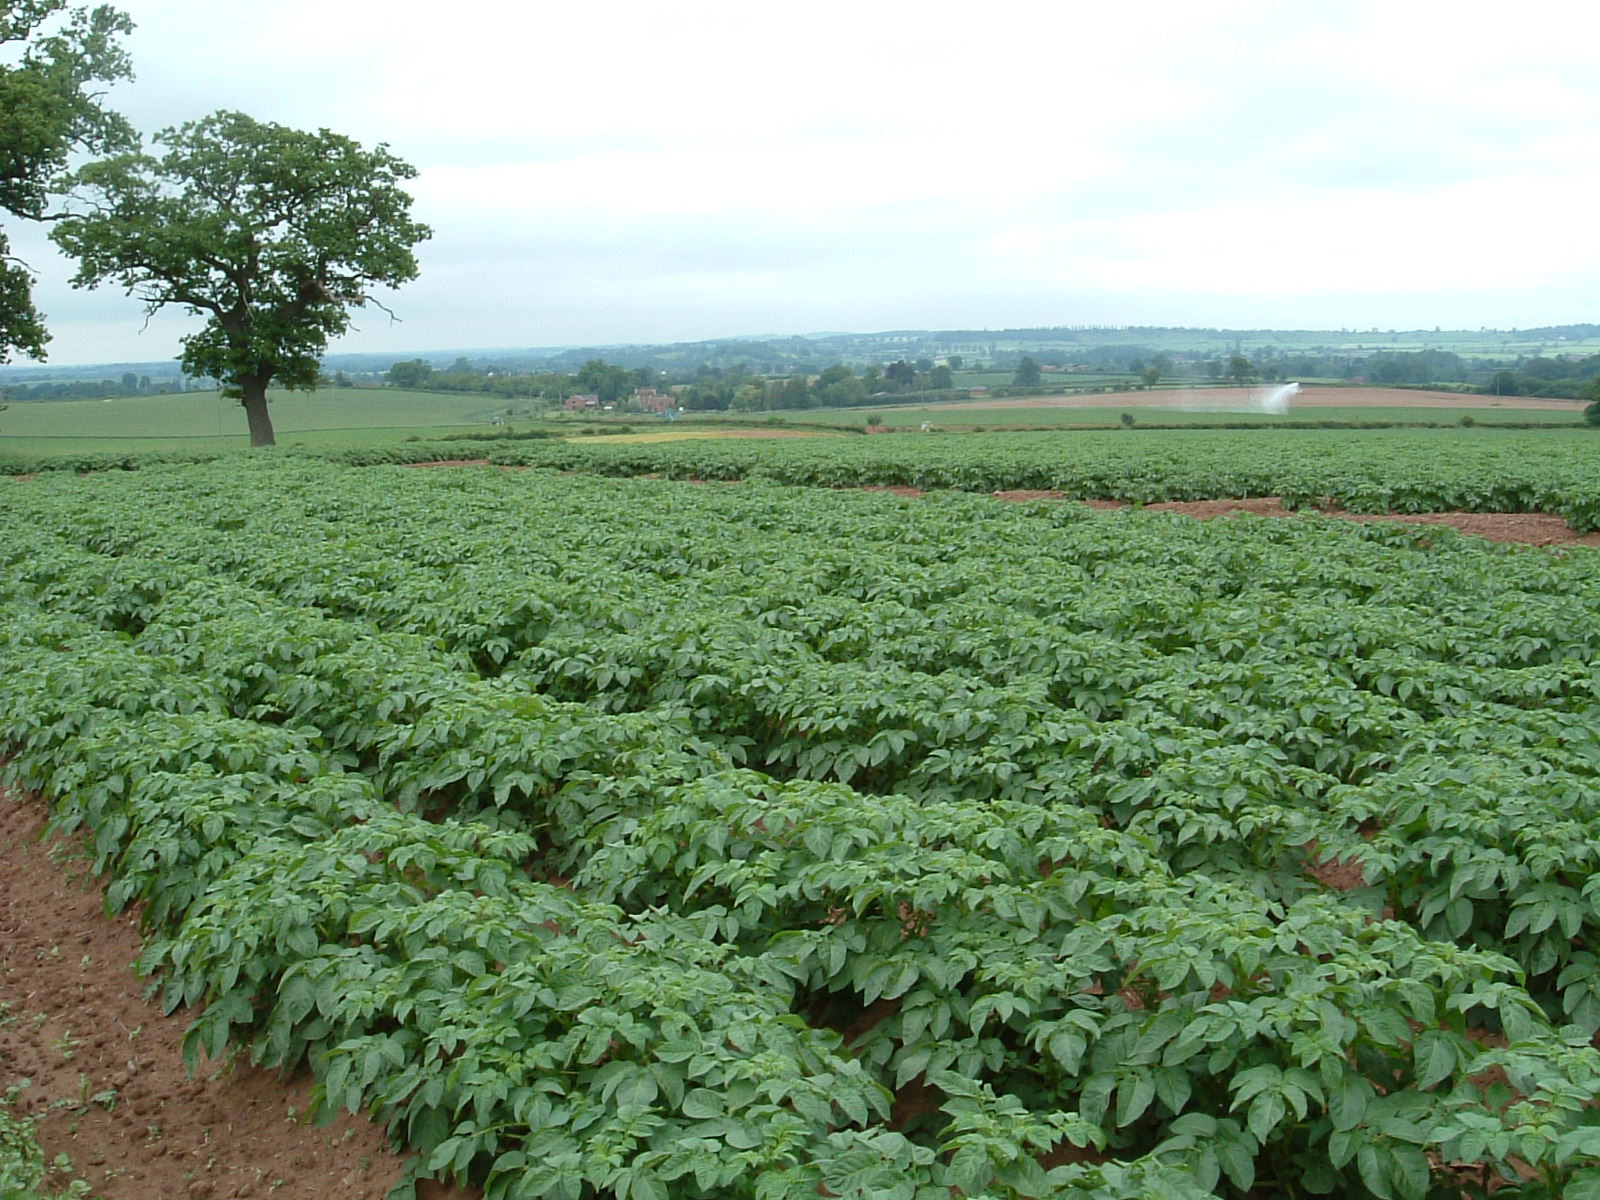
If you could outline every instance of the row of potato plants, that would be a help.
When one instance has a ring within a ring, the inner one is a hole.
[[[803,510],[813,552],[828,530],[850,550],[796,564],[774,551],[795,529],[779,523],[736,555],[718,538],[692,545],[635,522],[634,544],[580,515],[543,539],[542,562],[505,563],[506,530],[484,529],[469,475],[450,494],[471,535],[441,554],[441,519],[428,508],[330,559],[271,550],[247,567],[252,578],[322,608],[350,607],[383,624],[442,637],[470,659],[543,694],[618,712],[677,704],[730,754],[787,777],[832,778],[921,798],[1023,796],[1066,787],[1113,818],[1174,836],[1183,862],[1272,871],[1278,887],[1295,886],[1309,840],[1349,857],[1357,830],[1411,809],[1426,785],[1392,771],[1394,762],[1424,753],[1443,778],[1491,754],[1496,783],[1444,786],[1442,808],[1512,787],[1570,820],[1504,820],[1499,838],[1451,858],[1421,853],[1410,836],[1398,840],[1418,878],[1404,883],[1398,859],[1374,900],[1453,935],[1512,947],[1542,993],[1562,988],[1566,1015],[1595,1020],[1587,973],[1557,982],[1582,948],[1564,928],[1593,921],[1582,836],[1592,747],[1593,559],[1490,552],[1426,555],[1409,529],[1341,530],[1354,558],[1329,554],[1332,526],[1298,523],[1253,529],[1245,540],[1181,522],[1131,524],[1161,531],[1153,540],[1130,539],[1128,520],[981,508],[989,542],[1011,527],[1074,534],[1070,567],[1013,538],[948,562],[948,537],[911,544],[888,501],[855,500],[866,525]],[[686,500],[697,521],[722,520],[714,505],[765,515],[749,496],[707,493]],[[921,525],[966,533],[979,508],[956,497],[937,517],[917,508]],[[1457,714],[1467,705],[1479,724],[1505,731],[1488,751],[1459,744]],[[894,542],[893,586],[876,577],[863,537]],[[1244,802],[1255,834],[1244,853],[1225,834]],[[314,522],[345,521],[351,513],[313,499]],[[1227,592],[1226,603],[1204,605],[1206,589]],[[1412,828],[1447,814],[1405,815]],[[315,548],[315,527],[292,545]],[[1187,539],[1190,562],[1170,561]],[[687,604],[689,584],[709,594]]]
[[[611,674],[614,670],[617,675],[626,675],[631,671],[634,675],[638,674],[637,666],[631,667],[616,667],[602,655],[600,659],[599,671],[604,675]],[[1412,662],[1408,664],[1404,663],[1400,666],[1408,668],[1414,677],[1418,667],[1418,663]],[[819,751],[814,746],[807,750],[813,761],[818,761]],[[1075,701],[1081,706],[1084,699],[1081,688],[1075,690]],[[1319,753],[1332,753],[1347,754],[1349,751],[1319,749]],[[580,631],[578,636],[586,642],[592,640],[592,634],[584,634]],[[564,670],[572,670],[572,660],[564,660]],[[1379,685],[1382,685],[1383,680],[1391,676],[1379,676]],[[1528,686],[1525,682],[1520,685],[1525,693]],[[881,748],[868,752],[869,753],[881,753]],[[827,761],[836,763],[839,760],[827,759]],[[1404,686],[1411,687],[1411,682],[1409,681]],[[1320,740],[1325,744],[1328,739],[1324,738]],[[1318,681],[1312,680],[1313,687]],[[1524,643],[1528,643],[1528,639],[1524,639]],[[1522,701],[1526,703],[1526,695]],[[1455,686],[1453,683],[1447,686]],[[739,641],[735,637],[735,642]],[[1394,664],[1390,664],[1392,669]]]
[[[1278,495],[1295,508],[1334,503],[1356,512],[1546,512],[1560,515],[1579,533],[1600,528],[1600,479],[1592,431],[1553,428],[1516,432],[1456,429],[1419,431],[1167,430],[1124,433],[1069,431],[887,438],[697,438],[669,442],[619,443],[593,439],[418,442],[345,450],[284,449],[281,456],[325,458],[351,465],[467,460],[609,475],[728,480],[748,479],[802,486],[896,486],[986,492],[1010,489],[1049,489],[1077,498],[1141,503]],[[132,453],[11,462],[11,473],[44,470],[79,472],[154,468],[186,458],[205,463],[226,456],[202,451],[191,455]]]
[[[957,828],[922,808],[895,815],[888,830],[861,829],[860,799],[823,786],[792,788],[774,795],[761,781],[722,777],[691,788],[690,805],[717,810],[716,828],[760,828],[811,867],[808,881],[789,863],[757,874],[788,881],[791,894],[828,909],[814,936],[811,920],[784,913],[781,949],[751,956],[755,979],[771,980],[775,969],[797,979],[815,973],[823,995],[853,992],[865,1000],[906,997],[887,1030],[857,1046],[858,1061],[879,1058],[900,1084],[920,1072],[946,1083],[958,1099],[962,1079],[1005,1068],[1005,1037],[977,1037],[999,1013],[1018,1039],[1080,1075],[1079,1115],[1097,1114],[1099,1125],[1067,1125],[1066,1130],[1091,1139],[1135,1125],[1156,1100],[1193,1118],[1195,1081],[1181,1068],[1193,1062],[1203,1082],[1237,1061],[1240,1037],[1252,1037],[1281,1054],[1283,1041],[1301,1042],[1282,1088],[1251,1101],[1244,1133],[1225,1116],[1185,1123],[1207,1134],[1199,1160],[1182,1164],[1206,1178],[1222,1171],[1241,1188],[1256,1178],[1255,1158],[1279,1148],[1257,1144],[1290,1110],[1301,1111],[1308,1096],[1322,1098],[1332,1073],[1351,1121],[1358,1110],[1365,1119],[1348,1136],[1377,1144],[1358,1147],[1363,1177],[1381,1180],[1384,1172],[1414,1174],[1424,1160],[1405,1140],[1441,1123],[1441,1114],[1413,1097],[1391,1110],[1359,1075],[1341,1067],[1347,1055],[1365,1051],[1367,1071],[1382,1063],[1380,1078],[1418,1073],[1421,1082],[1470,1054],[1464,1015],[1447,1016],[1436,1008],[1452,999],[1464,1013],[1469,998],[1515,1020],[1533,1020],[1531,1005],[1504,993],[1491,961],[1441,963],[1413,938],[1378,929],[1358,913],[1331,904],[1301,904],[1287,914],[1287,931],[1250,896],[1218,899],[1212,882],[1196,876],[1159,885],[1160,869],[1136,843],[1131,848],[1078,813],[1053,814],[1067,821],[1053,836],[1039,824],[1053,816],[1030,804],[998,813],[975,805],[952,808]],[[480,901],[499,894],[516,876],[513,864],[531,852],[535,840],[503,832],[497,844],[486,826],[432,825],[371,804],[364,788],[334,786],[328,770],[315,777],[322,788],[274,792],[272,778],[316,770],[310,748],[290,731],[256,733],[235,718],[168,720],[159,715],[129,724],[123,716],[141,666],[150,687],[170,689],[178,665],[116,642],[90,641],[83,649],[94,678],[71,678],[71,718],[52,711],[51,697],[40,690],[20,701],[9,733],[23,745],[21,781],[74,796],[62,815],[91,822],[102,855],[116,854],[114,835],[128,839],[128,856],[135,864],[111,899],[144,898],[158,914],[174,889],[184,890],[194,868],[221,873],[176,940],[156,944],[146,964],[170,966],[169,1001],[210,999],[209,1010],[195,1028],[191,1044],[219,1052],[236,1026],[257,1027],[253,1050],[260,1061],[290,1065],[307,1049],[321,1052],[327,1090],[349,1102],[402,1111],[411,1136],[433,1150],[432,1160],[469,1167],[482,1145],[479,1126],[444,1116],[468,1107],[456,1070],[465,1055],[469,1081],[492,1085],[475,1053],[481,1039],[514,1039],[510,1049],[524,1054],[529,1022],[482,1031],[485,1008],[497,1026],[540,998],[526,993],[536,977],[509,971],[511,962],[526,964],[526,948],[515,946],[502,911]],[[579,1010],[579,1025],[567,1030],[561,1047],[612,1064],[619,1002],[594,980],[596,953],[603,949],[620,955],[621,979],[636,981],[658,1022],[663,999],[674,997],[673,982],[702,997],[713,984],[678,958],[654,966],[639,945],[651,942],[642,930],[617,931],[615,912],[605,911],[594,937],[583,937],[543,1002],[561,1011]],[[686,842],[669,834],[621,843],[606,836],[598,872],[614,886],[628,891],[664,882],[618,866],[619,856]],[[582,934],[585,916],[566,891],[545,887],[532,890],[543,905],[516,907],[516,927],[576,926],[571,938]],[[537,1168],[502,1151],[489,1183],[513,1181],[506,1194],[562,1194],[547,1156]],[[808,808],[837,831],[824,852],[812,831],[797,839],[785,836],[773,799]],[[667,1148],[681,1149],[682,1127],[646,1148],[636,1138],[625,1147],[627,1162],[661,1162],[666,1183],[679,1179],[691,1160],[675,1161]],[[752,920],[751,900],[730,900],[694,914],[715,935],[738,949],[738,922]],[[941,915],[937,939],[926,930],[909,948],[904,905],[932,913],[957,887],[964,903],[956,916]],[[946,841],[973,842],[988,853],[953,873],[941,846],[927,865],[915,862],[915,843],[936,846]],[[1287,1178],[1327,1176],[1330,1188],[1338,1181],[1312,1148],[1281,1163]],[[1428,1063],[1415,1062],[1408,1023],[1425,1019],[1447,1026],[1427,1045]],[[749,871],[749,850],[724,845],[708,856],[727,872]],[[503,1135],[507,1123],[490,1087],[490,1099],[472,1096],[472,1111]],[[84,698],[97,699],[95,679],[105,680],[118,709],[109,720],[81,708]],[[826,1172],[827,1156],[812,1147],[803,1158],[818,1169],[803,1176],[833,1189],[849,1177]],[[852,856],[856,871],[827,870],[836,845],[853,841],[875,853]],[[53,618],[25,635],[45,644],[46,656],[59,656],[60,623]],[[764,1086],[773,1089],[776,1066],[799,1052],[785,1044],[782,1053],[753,1064]],[[564,1157],[600,1186],[611,1175],[597,1175],[588,1145]],[[1252,1080],[1285,1075],[1285,1066],[1261,1061],[1263,1045],[1250,1055]],[[1148,981],[1137,1004],[1128,974],[1114,971],[1118,959],[1131,959]],[[1323,973],[1323,983],[1295,1000],[1280,994],[1289,976],[1303,989],[1311,983],[1307,970]],[[73,744],[62,766],[51,772],[50,742],[64,734]],[[955,1167],[956,1147],[948,1180],[982,1180],[979,1160]],[[1244,941],[1222,957],[1212,942],[1219,926]],[[98,765],[111,787],[85,786],[85,759]],[[606,1000],[607,1020],[598,1031],[580,1015]],[[681,822],[684,814],[671,808],[652,812],[644,824]],[[1051,953],[1053,917],[1071,926],[1071,935]],[[929,1025],[944,1033],[953,1020],[966,1022],[965,1037],[928,1037]],[[1108,1021],[1102,1013],[1108,969],[1118,985]],[[1037,854],[1053,866],[1048,881],[1038,883],[1030,865]],[[758,812],[731,818],[720,808],[730,803],[759,804]],[[1025,1076],[1008,1082],[1010,1092],[1036,1093],[1041,1085]],[[1328,1023],[1342,1010],[1345,1037],[1326,1041]],[[892,1160],[874,1163],[877,1175],[904,1183]],[[816,1093],[838,1098],[840,1081],[829,1072]],[[955,971],[976,976],[952,997],[948,982]],[[751,1170],[751,1160],[741,1159],[726,1166],[732,1180]],[[1219,984],[1235,997],[1223,1012],[1213,1001]],[[430,1092],[423,1081],[437,1078],[441,1059],[453,1068]],[[1353,970],[1364,976],[1360,989],[1337,987]],[[1151,1025],[1145,999],[1162,1004],[1159,1024]],[[361,1085],[350,1084],[343,1064],[359,1063]],[[1154,1053],[1181,1035],[1190,1043],[1163,1055]],[[661,1082],[653,1075],[635,1087],[654,1095]],[[752,932],[762,941],[760,902],[755,903]],[[998,889],[991,876],[1020,876],[1010,888]],[[186,691],[179,706],[192,719],[195,696]],[[274,836],[289,822],[306,840]],[[401,1033],[378,1035],[370,1031],[396,1020]],[[735,1030],[735,1053],[747,1055],[752,1047]],[[1581,1079],[1566,1081],[1568,1101],[1582,1092]],[[481,857],[490,843],[500,852],[488,868]],[[541,1113],[540,1132],[550,1136],[553,1114]],[[857,915],[847,920],[830,915],[846,903]],[[1173,939],[1170,932],[1187,924],[1195,937]],[[1454,1103],[1478,1100],[1469,1083]],[[691,1116],[715,1102],[707,1097],[689,1106]],[[503,966],[486,981],[487,955]],[[1172,995],[1187,984],[1187,1010]],[[460,833],[480,857],[463,855]],[[661,910],[651,905],[638,914],[644,922]],[[954,1066],[959,1080],[949,1080],[939,1066]],[[1118,1095],[1115,1119],[1102,1110]],[[1119,879],[1120,868],[1132,867],[1137,877]],[[742,1008],[740,1028],[749,1028],[752,1017]],[[676,1010],[673,1032],[681,1034],[682,1013]],[[558,1053],[551,1067],[574,1065]],[[445,1021],[443,1051],[434,1035]],[[752,1100],[739,1102],[748,1123]],[[1140,1172],[1138,1188],[1156,1186]],[[1074,1005],[1061,1002],[1076,991],[1081,997]],[[751,1137],[747,1123],[733,1141]],[[900,879],[884,874],[891,860]],[[24,732],[24,716],[39,724]],[[183,773],[167,769],[186,761]],[[920,1026],[908,1039],[907,1024]]]
[[[1300,737],[1238,735],[1284,700],[1195,668],[1293,652],[1296,632],[1262,615],[1297,607],[1258,579],[1348,586],[1348,615],[1371,615],[1346,659],[1397,653],[1388,671],[1454,657],[1584,684],[1594,636],[1563,598],[1594,583],[1582,557],[1493,556],[1455,540],[1427,548],[1407,534],[1233,526],[1212,534],[1168,520],[945,505],[513,477],[354,476],[307,467],[53,485],[25,495],[26,538],[7,550],[12,603],[3,732],[18,780],[61,797],[63,821],[89,823],[120,902],[146,900],[170,1003],[204,1004],[195,1049],[246,1043],[262,1061],[315,1060],[331,1103],[371,1106],[423,1149],[422,1168],[476,1175],[500,1195],[918,1194],[1242,1194],[1255,1185],[1383,1196],[1453,1186],[1429,1162],[1535,1163],[1546,1189],[1591,1187],[1593,1058],[1580,1025],[1562,1032],[1491,943],[1383,918],[1372,898],[1311,887],[1295,838],[1353,832],[1329,795],[1386,777],[1412,744],[1379,736],[1384,723],[1453,748],[1493,741],[1494,723],[1440,682],[1422,710],[1367,719],[1362,761],[1314,761],[1347,710],[1301,714]],[[865,732],[862,713],[917,743],[895,774],[852,789],[860,764],[773,753],[825,731]],[[762,710],[775,681],[860,662],[894,689],[923,687],[922,710],[866,693],[841,710],[827,694]],[[547,654],[589,628],[604,649],[577,695],[557,690]],[[1416,600],[1488,614],[1441,644],[1417,628]],[[1184,640],[1206,582],[1236,616]],[[1527,740],[1529,762],[1576,773],[1549,732]],[[1132,646],[1111,678],[1091,664],[1117,643]],[[739,674],[738,636],[767,669]],[[1564,698],[1573,729],[1584,715],[1582,688]],[[1494,1064],[1510,1086],[1480,1086]],[[1405,593],[1399,563],[1424,580]]]

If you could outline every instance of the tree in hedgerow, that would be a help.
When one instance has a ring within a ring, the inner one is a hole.
[[[395,362],[386,374],[386,381],[389,386],[405,389],[420,389],[425,387],[434,374],[434,369],[430,364],[418,357],[411,360]]]
[[[1042,377],[1042,372],[1040,366],[1032,357],[1024,356],[1015,370],[1012,383],[1016,386],[1038,386]]]
[[[884,368],[883,375],[894,391],[902,391],[911,389],[915,383],[917,375],[917,369],[911,364],[902,359],[890,364]]]
[[[306,133],[226,110],[156,135],[164,156],[127,153],[85,166],[74,175],[74,209],[54,230],[51,238],[80,264],[73,285],[87,288],[116,281],[153,312],[173,305],[206,318],[205,327],[183,339],[182,366],[189,375],[214,377],[245,409],[252,447],[275,444],[267,403],[268,385],[313,390],[327,341],[349,329],[352,309],[379,302],[369,293],[374,286],[391,288],[415,278],[419,268],[412,248],[432,232],[410,217],[411,196],[399,185],[417,172],[382,145],[370,150],[327,129]]]
[[[1229,358],[1227,368],[1227,376],[1238,385],[1242,386],[1255,377],[1257,373],[1254,365],[1248,357],[1236,354]]]
[[[1591,425],[1600,426],[1600,375],[1596,375],[1583,390],[1580,394],[1580,398],[1591,400],[1584,410],[1584,416],[1587,423]]]
[[[1521,390],[1517,376],[1509,370],[1499,370],[1492,378],[1486,390],[1491,394],[1498,396],[1514,396],[1519,395]]]
[[[579,392],[596,394],[603,404],[615,403],[628,394],[635,385],[633,374],[626,368],[597,358],[588,360],[573,376]]]
[[[137,141],[127,121],[103,107],[99,85],[130,77],[129,61],[118,40],[134,28],[126,15],[111,7],[68,7],[64,0],[6,0],[0,12],[0,138],[0,211],[22,219],[44,220],[72,152],[106,153],[130,149]],[[42,359],[49,336],[32,298],[33,275],[26,264],[12,256],[6,230],[0,226],[0,365],[9,361],[13,352]]]

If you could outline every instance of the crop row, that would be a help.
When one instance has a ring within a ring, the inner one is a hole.
[[[1405,915],[1431,934],[1511,950],[1555,1012],[1594,1028],[1597,1012],[1577,931],[1597,922],[1591,879],[1596,630],[1594,560],[1492,550],[1457,538],[1448,554],[1425,548],[1437,534],[1302,522],[1199,526],[1185,521],[1007,509],[963,500],[911,507],[882,497],[792,499],[781,521],[770,494],[637,485],[631,492],[568,480],[463,476],[449,486],[395,475],[381,515],[317,491],[314,472],[296,481],[305,513],[247,512],[236,497],[222,526],[197,541],[149,496],[139,502],[159,559],[197,558],[275,596],[271,638],[217,627],[149,629],[143,638],[201,673],[272,675],[322,636],[296,609],[346,613],[447,649],[434,675],[475,667],[528,704],[558,702],[577,731],[547,742],[613,739],[633,721],[667,719],[674,742],[709,746],[778,778],[833,780],[917,800],[1071,798],[1109,822],[1159,839],[1178,865],[1257,874],[1276,897],[1304,887],[1307,847],[1370,867],[1356,900]],[[281,711],[329,730],[368,729],[439,694],[413,655],[390,668],[363,647],[336,660],[343,700],[324,681]],[[390,795],[473,791],[432,763],[406,776],[387,766],[377,778]],[[1447,853],[1420,833],[1466,822],[1480,835]],[[596,523],[589,509],[621,494],[650,513]],[[57,518],[80,541],[115,548],[84,511]],[[507,737],[490,748],[496,761],[524,762],[535,742]],[[574,766],[545,745],[546,769],[518,775],[540,786]],[[262,599],[200,596],[189,607],[241,613]],[[681,532],[684,525],[744,530],[738,540]],[[292,535],[270,545],[250,531],[267,523]],[[371,737],[346,740],[375,769]],[[953,540],[977,532],[982,545],[951,555]],[[259,699],[246,690],[233,706],[244,716]],[[537,534],[521,529],[527,510],[540,512]],[[803,529],[805,556],[783,554]]]
[[[1088,431],[882,438],[698,439],[651,443],[539,440],[414,443],[341,451],[283,451],[285,457],[317,454],[352,466],[485,458],[493,464],[621,476],[741,480],[821,487],[901,486],[981,492],[1011,489],[1054,489],[1070,498],[1145,503],[1275,495],[1293,507],[1312,507],[1330,501],[1356,512],[1494,511],[1555,513],[1580,532],[1600,528],[1600,477],[1592,434],[1581,430],[1502,431],[1466,430],[1362,432],[1261,430],[1168,430],[1123,434]],[[11,464],[10,469],[81,471],[151,468],[178,458],[205,462],[217,455],[91,455]]]
[[[244,1046],[261,1062],[313,1061],[326,1104],[369,1108],[421,1151],[419,1170],[470,1175],[499,1195],[1034,1195],[1242,1195],[1256,1187],[1418,1197],[1463,1162],[1575,1196],[1593,1186],[1595,1057],[1589,844],[1595,754],[1593,560],[1493,551],[1447,535],[1254,521],[1199,527],[1168,518],[785,492],[483,473],[450,477],[284,465],[34,484],[9,496],[0,728],[13,779],[56,796],[60,823],[88,827],[117,905],[142,900],[168,1002],[195,1006],[194,1052]],[[1339,894],[1315,884],[1316,856],[1360,857],[1366,886]]]

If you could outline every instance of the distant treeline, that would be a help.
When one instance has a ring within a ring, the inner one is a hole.
[[[679,379],[701,366],[739,368],[764,377],[817,374],[838,363],[857,368],[925,358],[937,361],[954,354],[1001,369],[1011,369],[1026,354],[1043,363],[1058,362],[1111,367],[1130,358],[1169,354],[1185,376],[1204,376],[1201,364],[1243,354],[1267,362],[1277,355],[1335,359],[1340,369],[1323,372],[1323,377],[1340,378],[1351,359],[1365,360],[1381,347],[1459,352],[1477,360],[1495,359],[1492,369],[1512,366],[1523,357],[1560,353],[1562,344],[1577,346],[1600,339],[1600,324],[1576,324],[1524,330],[1284,330],[1095,325],[994,329],[902,330],[798,336],[726,338],[682,343],[596,346],[554,350],[501,351],[472,355],[471,367],[522,375],[575,373],[595,358],[629,369],[647,368]]]
[[[964,355],[951,353],[936,363],[930,356],[860,366],[839,362],[811,369],[764,373],[744,363],[665,368],[648,365],[626,366],[592,357],[574,371],[523,372],[506,363],[475,364],[463,356],[441,370],[419,358],[393,364],[385,378],[390,387],[480,393],[508,400],[532,400],[549,407],[575,395],[594,395],[602,406],[631,409],[635,388],[672,392],[675,406],[690,411],[771,411],[880,405],[906,399],[933,400],[961,396],[975,382],[988,382],[991,395],[1112,390],[1194,381],[1245,383],[1316,379],[1382,386],[1432,387],[1487,394],[1593,399],[1600,372],[1600,354],[1578,359],[1531,357],[1506,365],[1477,363],[1453,352],[1433,349],[1363,353],[1282,353],[1268,346],[1249,356],[1187,357],[1160,352],[1144,357],[1138,344],[1096,346],[1078,354],[995,352],[983,365],[990,375],[975,378]],[[1013,372],[1008,386],[994,379],[994,372]],[[1087,368],[1093,380],[1073,376]]]
[[[6,400],[19,402],[85,399],[100,399],[112,396],[134,396],[178,393],[189,391],[216,390],[213,381],[189,381],[181,378],[152,380],[150,376],[127,373],[116,379],[94,379],[28,384],[6,384],[3,389]]]
[[[1407,352],[1380,351],[1367,356],[1329,355],[1281,355],[1268,360],[1283,378],[1335,378],[1381,386],[1465,385],[1484,394],[1516,395],[1579,399],[1600,371],[1600,354],[1578,359],[1541,357],[1522,358],[1508,365],[1475,363],[1449,351],[1424,350]]]
[[[1481,389],[1487,394],[1600,400],[1600,354],[1580,360],[1571,361],[1538,357],[1527,360],[1514,369],[1497,371]]]
[[[853,367],[837,364],[819,369],[815,375],[801,371],[776,380],[753,372],[743,364],[724,367],[702,364],[690,370],[664,371],[644,366],[629,368],[592,358],[574,372],[520,373],[500,367],[477,368],[461,357],[446,370],[436,370],[420,359],[394,363],[385,379],[390,386],[414,389],[484,393],[508,399],[562,400],[572,395],[594,395],[602,405],[627,405],[637,388],[671,389],[677,406],[690,411],[755,411],[868,405],[908,393],[931,398],[940,392],[955,395],[951,364],[922,359],[915,363],[896,361],[883,367],[869,366],[858,374]]]

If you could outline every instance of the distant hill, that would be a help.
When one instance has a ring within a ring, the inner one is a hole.
[[[1163,354],[1180,361],[1231,355],[1361,357],[1388,352],[1440,351],[1455,354],[1480,366],[1512,366],[1529,357],[1583,357],[1600,352],[1600,324],[1573,324],[1526,329],[1430,330],[1292,330],[1104,325],[739,336],[688,342],[518,348],[482,348],[328,355],[324,369],[358,378],[377,378],[395,362],[419,357],[439,369],[464,358],[477,370],[572,372],[593,358],[625,367],[650,367],[671,373],[734,366],[765,375],[817,372],[833,364],[868,365],[923,358],[938,360],[959,354],[965,362],[1010,367],[1026,354],[1052,361],[1121,366],[1129,359]],[[130,373],[160,381],[179,377],[175,360],[155,362],[57,366],[11,366],[0,369],[0,385],[101,379],[114,380]]]

